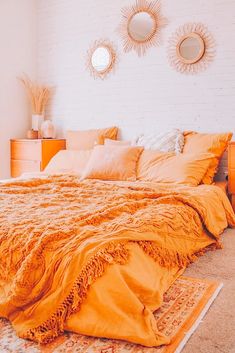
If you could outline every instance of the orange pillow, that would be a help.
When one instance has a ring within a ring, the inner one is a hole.
[[[171,183],[184,184],[192,186],[196,186],[200,183],[206,172],[211,161],[215,156],[212,154],[206,154],[202,153],[196,154],[180,154],[166,153],[157,151],[149,150],[145,150],[142,154],[139,161],[137,169],[137,180],[160,182],[158,183]]]
[[[77,175],[81,177],[84,172],[86,166],[91,154],[91,150],[80,151],[66,150],[61,150],[53,157],[45,169],[45,173],[52,174],[57,174],[72,173]]]
[[[105,139],[104,144],[106,146],[131,146],[131,142],[130,141],[116,140],[109,139]]]
[[[129,147],[103,146],[99,145],[94,148],[91,155],[84,173],[83,178],[91,179],[112,180],[135,181],[136,177],[137,162],[143,149],[142,147]]]
[[[213,184],[213,179],[217,171],[220,159],[227,148],[228,144],[231,139],[233,135],[232,133],[210,134],[204,134],[190,131],[184,133],[185,139],[185,143],[183,153],[211,153],[215,156],[212,160],[207,172],[203,178],[201,183],[208,184]]]
[[[100,129],[93,130],[79,131],[67,131],[66,136],[66,142],[67,150],[89,150],[93,149],[94,145],[99,144],[104,144],[105,137],[106,138],[107,138],[115,140],[117,139],[118,129],[117,127],[110,127],[112,128]]]

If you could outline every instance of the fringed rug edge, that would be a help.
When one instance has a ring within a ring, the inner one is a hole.
[[[200,305],[201,309],[199,309],[199,314],[195,319],[192,325],[188,322],[185,324],[188,326],[185,330],[184,338],[182,338],[182,337],[177,340],[175,340],[174,349],[176,350],[169,352],[168,351],[165,353],[181,353],[184,348],[191,337],[195,332],[196,331],[206,315],[210,308],[221,291],[224,285],[221,281],[221,283],[211,281],[211,286],[208,290],[207,296],[210,298],[206,301],[205,297],[202,298],[202,302]],[[189,278],[189,277],[182,276],[185,278]],[[205,280],[205,282],[210,282],[207,280]],[[196,281],[199,278],[195,278]],[[171,349],[173,348],[171,345]],[[193,278],[190,278],[191,279],[193,280]],[[196,312],[195,315],[197,314]]]

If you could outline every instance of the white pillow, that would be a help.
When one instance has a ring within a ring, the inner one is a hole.
[[[173,130],[166,132],[160,133],[156,133],[142,134],[137,138],[136,143],[138,146],[142,146],[146,149],[155,150],[159,150],[164,152],[168,152],[181,153],[183,149],[184,145],[184,133],[177,129],[173,129]]]

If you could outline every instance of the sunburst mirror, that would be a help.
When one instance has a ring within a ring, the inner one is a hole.
[[[177,30],[175,34],[170,38],[168,52],[169,61],[172,67],[178,71],[184,73],[196,73],[205,69],[213,59],[215,55],[215,44],[214,40],[212,36],[204,25],[199,23],[200,24],[187,24]]]
[[[122,13],[122,21],[118,29],[123,39],[124,51],[128,52],[132,50],[136,51],[139,56],[141,56],[145,54],[148,48],[152,46],[159,45],[161,41],[160,34],[162,27],[166,25],[167,22],[165,18],[162,17],[161,12],[161,5],[160,0],[151,1],[143,0],[136,0],[135,5],[129,7],[123,8]]]
[[[87,67],[91,74],[94,78],[99,78],[103,79],[107,77],[114,68],[115,65],[117,60],[117,53],[114,47],[113,43],[107,40],[99,40],[94,43],[88,51],[87,56]]]

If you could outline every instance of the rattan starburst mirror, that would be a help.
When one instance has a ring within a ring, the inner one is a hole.
[[[200,23],[188,23],[183,26],[179,28],[172,36],[169,41],[168,54],[169,61],[171,66],[179,72],[184,73],[194,74],[200,71],[205,70],[213,59],[215,55],[215,42],[213,37],[209,31],[208,31],[207,27]]]
[[[132,50],[136,51],[139,56],[144,55],[149,48],[156,45],[159,45],[161,41],[160,34],[162,27],[166,25],[167,21],[161,14],[161,4],[160,0],[151,1],[143,0],[136,0],[136,3],[133,5],[122,9],[122,20],[118,30],[120,33],[123,40],[124,51],[128,52]]]
[[[94,43],[90,48],[87,53],[87,68],[90,72],[94,79],[95,78],[105,79],[114,69],[115,65],[117,61],[117,52],[115,48],[113,43],[106,39],[102,39],[94,42]]]

